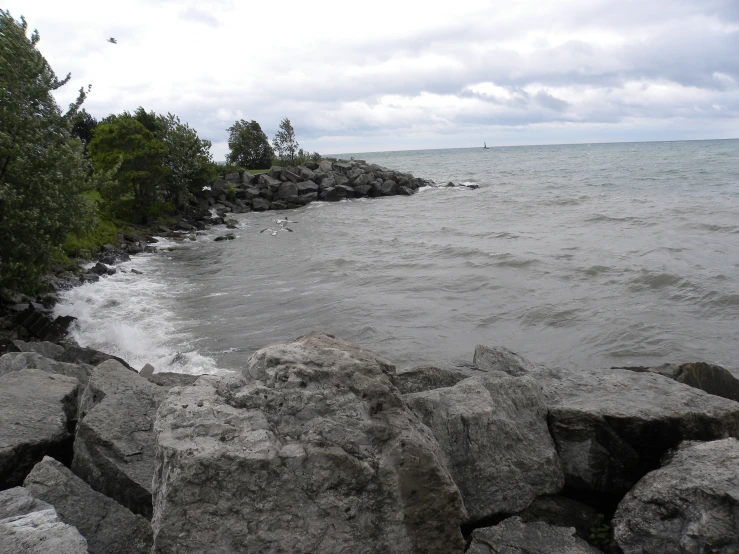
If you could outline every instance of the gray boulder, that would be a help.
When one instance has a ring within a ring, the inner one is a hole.
[[[486,371],[501,371],[513,376],[521,376],[529,374],[536,369],[535,365],[518,354],[512,351],[502,347],[489,347],[482,345],[477,345],[475,349],[473,360],[473,364],[480,369]]]
[[[310,181],[306,181],[297,183],[298,194],[302,195],[310,193],[315,193],[319,192],[319,186],[315,182],[308,180]]]
[[[538,386],[530,380],[517,379],[504,375],[489,374],[484,377],[469,378],[449,387],[408,394],[403,397],[406,403],[433,432],[440,446],[446,466],[460,490],[471,522],[475,522],[498,514],[513,513],[524,509],[539,495],[558,493],[562,489],[564,478],[560,461],[547,427],[547,412]]]
[[[683,440],[712,440],[739,436],[739,403],[712,395],[654,373],[642,373],[621,369],[600,370],[552,369],[536,365],[505,349],[492,349],[498,353],[488,366],[516,375],[528,375],[541,385],[549,412],[549,426],[562,462],[567,486],[600,494],[623,495],[644,475],[657,466],[662,455]],[[478,365],[485,365],[481,359],[476,356]]]
[[[72,437],[69,431],[76,417],[79,386],[77,379],[68,376],[52,374],[36,369],[23,369],[0,376],[0,489],[20,485],[35,464],[48,454],[64,459],[69,459]]]
[[[6,517],[0,517],[0,554],[88,554],[87,541],[75,528],[60,521],[53,507],[46,505],[46,507],[39,506],[35,509]],[[0,495],[0,511],[2,511],[3,498],[8,491],[2,491]]]
[[[269,209],[270,203],[267,199],[261,198],[254,198],[252,202],[252,207],[254,211],[264,211]]]
[[[401,195],[410,196],[414,194],[414,191],[410,188],[406,186],[399,186],[397,190],[397,194]]]
[[[155,475],[154,552],[198,552],[209,551],[266,553],[277,552],[331,554],[349,552],[396,554],[418,552],[446,554],[463,553],[464,545],[459,526],[466,516],[459,492],[438,459],[438,447],[430,432],[407,410],[389,377],[395,367],[374,354],[327,335],[307,335],[295,341],[268,346],[253,354],[240,376],[232,378],[202,377],[190,387],[172,389],[157,416],[157,463]]]
[[[523,523],[519,517],[512,517],[492,527],[478,528],[472,532],[470,546],[466,554],[601,554],[601,552],[574,535],[575,529],[552,526],[543,522]]]
[[[115,500],[133,512],[151,519],[152,511],[151,485],[154,467],[155,448],[153,430],[153,423],[156,411],[167,390],[130,371],[113,360],[109,360],[96,367],[80,401],[80,419],[75,437],[72,470],[96,490]]]
[[[34,352],[19,352],[17,353],[9,353],[0,357],[0,375],[18,371],[29,368],[32,369],[38,369],[48,373],[68,376],[76,379],[81,385],[86,386],[93,368],[92,366],[85,364],[75,364],[56,361]]]
[[[368,185],[374,179],[374,175],[370,173],[363,173],[356,178],[353,182],[353,186]]]
[[[381,184],[379,188],[380,192],[384,195],[387,196],[391,195],[395,195],[397,191],[397,184],[392,180],[388,179]]]
[[[336,187],[330,187],[323,189],[320,195],[320,199],[326,201],[337,201],[341,200],[341,196],[338,193]]]
[[[170,372],[161,372],[159,373],[155,373],[147,378],[153,383],[157,385],[168,389],[175,386],[186,386],[191,384],[197,380],[201,375],[195,375]]]
[[[701,362],[680,364],[666,364],[655,367],[625,367],[621,369],[643,372],[647,371],[662,375],[684,384],[700,389],[710,394],[733,400],[739,401],[739,379],[728,370],[718,365]]]
[[[283,199],[293,196],[297,196],[299,192],[298,186],[294,183],[290,182],[286,182],[281,184],[278,190],[278,196]]]
[[[704,443],[686,443],[667,456],[663,467],[647,474],[622,500],[613,519],[614,542],[622,554],[654,554],[739,553],[739,440],[731,439]]]
[[[76,528],[86,538],[90,554],[149,554],[152,544],[152,533],[149,521],[140,516],[134,514],[113,500],[91,489],[86,483],[57,461],[46,456],[31,472],[25,479],[24,486],[35,497],[52,505],[63,522]]]
[[[26,342],[19,340],[14,340],[13,344],[17,347],[19,352],[34,352],[52,360],[56,359],[63,354],[65,350],[64,347],[54,343],[46,341],[40,342]]]
[[[280,187],[281,181],[266,174],[260,174],[257,180],[258,184],[268,188],[274,192]],[[283,169],[283,174],[285,171]]]
[[[351,186],[347,185],[336,185],[335,189],[338,196],[344,198],[353,198],[355,194],[354,190]]]
[[[299,174],[302,180],[305,181],[311,181],[315,179],[315,175],[314,171],[306,167],[302,166],[298,168],[299,170]]]
[[[22,487],[18,486],[0,492],[0,520],[15,516],[24,515],[36,511],[48,509],[52,507],[47,503],[33,496],[30,491]]]
[[[364,184],[362,185],[358,185],[354,187],[355,197],[360,198],[365,197],[369,194],[373,187],[369,184]]]
[[[319,163],[319,165],[318,169],[323,172],[329,172],[333,170],[333,163],[328,160],[324,160]]]

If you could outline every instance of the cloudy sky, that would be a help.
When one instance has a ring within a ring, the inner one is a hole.
[[[40,49],[59,76],[71,71],[73,80],[57,97],[64,106],[82,85],[93,84],[86,108],[96,117],[137,108],[177,114],[212,142],[215,159],[225,157],[228,126],[238,119],[257,120],[271,138],[283,116],[291,119],[302,147],[324,153],[433,148],[504,145],[721,138],[739,138],[739,0],[457,0],[450,2],[387,0],[360,3],[332,0],[249,2],[234,0],[128,0],[122,3],[96,0],[6,0],[5,6],[16,18],[22,14],[41,35]],[[105,41],[111,36],[119,40],[116,46]]]

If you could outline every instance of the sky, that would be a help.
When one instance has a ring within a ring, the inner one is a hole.
[[[223,160],[228,150],[228,128],[238,119],[256,120],[271,139],[283,117],[290,118],[302,148],[323,154],[437,148],[602,142],[739,138],[739,0],[457,0],[450,2],[387,0],[360,3],[332,0],[249,2],[234,0],[128,0],[124,3],[97,0],[5,0],[5,6],[16,19],[22,15],[42,37],[38,47],[58,75],[73,74],[70,83],[56,93],[61,106],[72,102],[81,86],[93,85],[84,107],[97,118],[142,106],[148,111],[174,113],[213,143],[214,160]]]

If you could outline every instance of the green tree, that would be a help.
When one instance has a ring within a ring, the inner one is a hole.
[[[87,146],[92,139],[94,131],[98,124],[98,121],[84,109],[83,109],[71,118],[72,128],[71,132],[73,136],[77,137],[82,141],[85,148],[85,152],[87,152]]]
[[[165,200],[160,193],[167,171],[164,161],[167,150],[165,143],[157,137],[140,122],[125,111],[122,115],[113,115],[106,118],[99,124],[89,145],[89,152],[96,169],[104,171],[115,171],[115,181],[100,190],[101,195],[118,217],[146,222],[168,208],[162,205]]]
[[[158,117],[162,129],[161,138],[167,148],[167,152],[164,158],[164,164],[168,170],[164,182],[165,196],[172,201],[177,208],[181,208],[186,200],[192,195],[202,190],[204,186],[213,184],[217,176],[218,166],[213,161],[210,151],[211,141],[200,139],[196,131],[187,124],[183,124],[178,117],[172,114]]]
[[[86,95],[83,89],[67,114],[63,114],[51,93],[67,83],[70,75],[60,81],[37,48],[40,35],[35,31],[27,38],[27,23],[22,16],[19,23],[6,11],[0,10],[0,286],[30,292],[36,289],[39,278],[58,253],[68,233],[83,230],[93,222],[93,206],[82,194],[91,188],[89,163],[84,156],[82,142],[72,135],[70,118],[76,114]]]
[[[273,140],[273,148],[281,162],[293,165],[296,163],[299,149],[299,145],[296,139],[294,130],[289,119],[285,117],[281,122],[278,130]]]
[[[273,152],[267,137],[257,122],[253,120],[249,122],[242,119],[227,129],[229,133],[229,145],[230,151],[227,157],[227,163],[237,165],[247,169],[270,169]]]

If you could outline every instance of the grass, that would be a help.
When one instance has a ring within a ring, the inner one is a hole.
[[[255,175],[267,173],[271,170],[268,169],[254,169],[250,170],[245,170],[249,173],[253,175]]]

